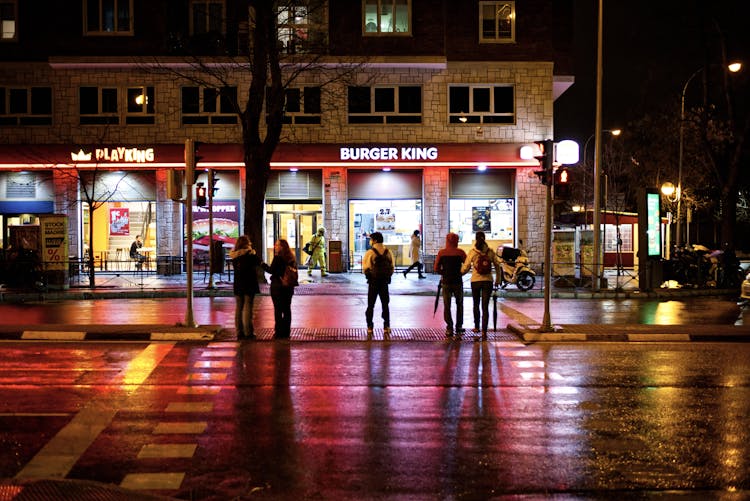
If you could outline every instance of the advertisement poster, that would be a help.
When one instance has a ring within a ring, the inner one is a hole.
[[[41,234],[41,250],[46,270],[66,270],[68,266],[68,239],[67,216],[63,215],[44,215],[40,216]]]
[[[109,227],[110,235],[115,236],[127,236],[130,234],[129,229],[129,208],[117,207],[119,208],[110,208]]]
[[[472,231],[483,231],[487,233],[491,232],[491,224],[490,207],[485,206],[481,207],[472,207]]]
[[[239,201],[235,200],[213,200],[213,231],[214,239],[223,242],[225,248],[233,247],[239,235]],[[207,208],[201,207],[193,205],[193,228],[192,233],[194,250],[199,250],[208,251],[209,246],[211,239],[209,233],[209,212]]]
[[[389,208],[380,208],[376,214],[375,221],[375,231],[383,233],[391,233],[395,231],[396,226],[395,217],[395,213]]]

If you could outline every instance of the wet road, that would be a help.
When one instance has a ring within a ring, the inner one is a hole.
[[[26,479],[46,477],[96,480],[143,492],[200,500],[261,497],[271,499],[482,499],[522,494],[531,499],[636,499],[693,494],[691,499],[748,499],[750,490],[750,344],[687,343],[675,344],[604,343],[525,346],[516,342],[304,343],[277,342],[257,343],[58,343],[4,342],[0,344],[0,477]]]
[[[709,298],[683,298],[678,300],[600,299],[561,299],[551,301],[551,322],[561,324],[696,324],[750,325],[750,308],[740,309],[732,299]],[[184,322],[186,305],[185,298],[158,298],[152,299],[96,300],[67,301],[19,304],[0,304],[0,324],[174,324]],[[366,327],[364,316],[366,295],[335,296],[295,295],[293,302],[293,327],[329,327],[333,328]],[[391,309],[392,327],[414,328],[423,327],[443,328],[442,304],[433,317],[434,298],[428,296],[406,295],[391,295]],[[193,300],[194,320],[201,325],[219,325],[232,329],[234,324],[234,297],[200,297]],[[543,299],[530,298],[526,299],[502,299],[498,301],[498,327],[505,327],[510,319],[526,324],[529,320],[538,323],[543,319]],[[273,328],[273,308],[270,296],[257,296],[256,301],[256,328]],[[470,296],[464,300],[464,327],[473,327],[472,302]],[[376,327],[380,326],[380,306],[376,305],[375,317]]]

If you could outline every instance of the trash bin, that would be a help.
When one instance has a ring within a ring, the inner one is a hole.
[[[329,241],[328,244],[329,257],[328,258],[328,271],[331,272],[339,273],[343,271],[342,253],[342,241]]]

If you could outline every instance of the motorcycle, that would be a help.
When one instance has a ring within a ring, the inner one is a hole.
[[[535,285],[535,272],[530,268],[527,253],[521,249],[503,246],[501,252],[499,252],[501,264],[502,274],[500,287],[503,289],[510,284],[515,284],[520,291],[529,291]]]

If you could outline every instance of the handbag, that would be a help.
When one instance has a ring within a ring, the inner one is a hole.
[[[281,282],[282,286],[287,287],[295,287],[299,285],[298,280],[298,271],[297,267],[292,264],[287,264],[284,273],[281,278]]]

